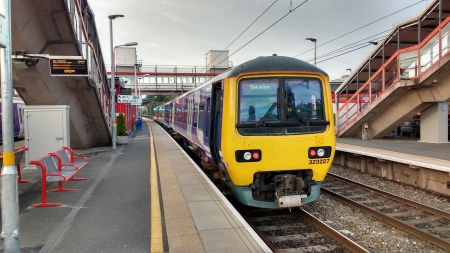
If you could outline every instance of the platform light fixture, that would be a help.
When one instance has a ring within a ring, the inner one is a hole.
[[[112,145],[113,149],[116,149],[116,132],[115,101],[115,75],[114,70],[115,72],[114,59],[113,34],[112,21],[113,20],[119,17],[124,17],[124,15],[119,14],[115,14],[113,15],[109,15],[108,17],[110,21],[110,37],[111,59],[111,69],[110,90],[110,121],[112,137]]]
[[[138,85],[138,95],[140,98],[141,94],[141,88],[139,83]],[[151,75],[149,74],[145,74],[143,75],[140,77],[139,78],[140,81],[142,78],[142,81],[144,77],[148,77]],[[142,117],[142,103],[140,106],[140,114]]]
[[[317,39],[313,38],[307,38],[304,40],[308,40],[314,43],[314,66],[316,66],[316,45]]]

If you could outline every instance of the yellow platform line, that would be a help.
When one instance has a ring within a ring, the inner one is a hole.
[[[151,171],[150,175],[150,179],[151,199],[150,198],[151,206],[150,229],[151,232],[150,237],[150,252],[156,252],[154,253],[164,252],[163,238],[162,233],[161,213],[160,206],[159,192],[158,185],[158,179],[156,167],[155,154],[153,135],[151,129],[150,124],[147,124],[149,128],[150,134],[150,155],[151,165],[150,167]]]

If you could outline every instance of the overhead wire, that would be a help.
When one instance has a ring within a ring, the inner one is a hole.
[[[378,33],[374,35],[370,36],[358,41],[345,46],[334,50],[324,54],[317,57],[315,58],[318,59],[323,58],[333,54],[341,52],[361,45],[366,43],[373,42],[377,42],[377,43],[383,39],[385,37],[384,36],[373,38],[374,37],[385,33],[386,32],[391,30],[385,30],[385,31]],[[314,60],[315,59],[311,59],[306,62],[310,62]]]
[[[270,9],[278,0],[275,0],[269,7],[254,20],[250,25],[235,38],[223,51],[227,50],[232,44],[248,30],[254,23]],[[218,58],[221,54],[220,52],[211,62],[211,63]]]
[[[280,21],[297,9],[306,3],[309,0],[305,0],[305,1],[301,3],[292,10],[292,0],[290,5],[289,12],[283,16],[275,22],[242,46],[226,58],[221,61],[214,66],[216,66],[224,61],[229,59],[230,57],[238,52],[257,38],[271,28]],[[421,0],[417,2],[399,10],[385,16],[365,25],[351,31],[331,40],[319,45],[315,48],[325,45],[341,38],[357,31],[370,25],[393,15],[425,1],[426,0]],[[333,51],[319,57],[321,58],[338,53],[344,51],[347,46],[349,50],[360,45],[350,46],[359,42],[356,42],[349,45]],[[232,44],[252,25],[269,9],[274,5],[277,0],[271,5],[246,29],[231,43],[227,46],[225,50]],[[368,46],[370,45],[366,45],[362,46],[342,54],[328,58],[320,62],[322,62],[340,56],[344,54],[352,52]],[[293,57],[295,58],[308,52],[313,50],[313,48]],[[385,31],[369,37],[370,38],[376,36],[387,31]],[[364,40],[360,40],[360,42]],[[218,58],[216,57],[214,60]]]
[[[300,7],[305,4],[308,0],[305,0],[293,9],[276,21],[271,25],[265,29],[260,33],[253,38],[238,49],[226,58],[217,64],[216,66],[229,58],[233,55],[240,51],[243,48],[249,44],[257,38],[275,25],[280,21],[293,12]]]
[[[369,23],[353,30],[324,43],[317,46],[316,48],[320,47],[324,45],[328,44],[341,38],[364,28],[375,23],[393,15],[402,11],[418,4],[426,0],[420,0],[420,1],[394,12],[376,20]],[[315,49],[312,49],[308,50],[293,57],[296,58],[298,58],[297,57],[313,50]]]
[[[383,31],[383,32],[370,36],[365,39],[359,41],[343,47],[320,56],[315,59],[317,59],[323,58],[346,50],[346,48],[350,49],[370,42],[365,40],[369,38],[376,36],[385,32],[387,31]],[[369,44],[362,46],[350,51],[346,51],[345,53],[340,54],[336,56],[330,57],[324,60],[317,62],[317,63],[326,61],[352,52],[361,49],[365,47],[370,46]],[[415,27],[408,27],[407,29],[401,30],[400,34],[402,34],[418,28]],[[428,22],[426,22],[422,24],[424,26],[438,21],[436,20],[431,20]],[[383,40],[384,36],[379,38],[379,40],[375,39],[374,42],[379,42]],[[365,41],[365,43],[361,43],[357,45],[353,46],[350,46],[357,43],[364,41]],[[310,62],[314,60],[314,59],[311,59],[306,62]],[[389,31],[391,30],[386,30]]]

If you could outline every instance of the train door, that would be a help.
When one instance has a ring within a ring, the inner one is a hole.
[[[20,128],[18,138],[24,138],[25,134],[23,118],[24,111],[23,104],[17,104],[18,108],[18,114],[19,124]]]
[[[188,140],[192,142],[192,133],[193,115],[193,93],[190,93],[188,96],[187,114],[187,118],[186,122],[187,126],[187,136]]]
[[[207,97],[207,102],[205,110],[205,125],[204,144],[209,148],[211,156],[213,159],[215,164],[218,165],[220,161],[220,149],[221,137],[220,133],[221,131],[222,113],[221,109],[222,105],[222,82],[212,84],[211,97]]]
[[[168,108],[169,109],[168,113],[169,113],[168,117],[170,117],[170,122],[169,126],[173,129],[174,128],[174,124],[175,110],[175,102],[174,102],[170,104]]]

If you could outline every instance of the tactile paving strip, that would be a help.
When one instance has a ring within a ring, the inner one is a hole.
[[[164,209],[164,220],[167,232],[168,242],[170,252],[204,252],[202,243],[196,229],[184,196],[179,186],[177,178],[173,170],[172,165],[164,148],[170,145],[176,145],[168,142],[163,142],[158,136],[165,133],[157,127],[152,127],[153,136],[155,144],[155,148],[157,160],[157,166],[159,174],[162,200]]]

